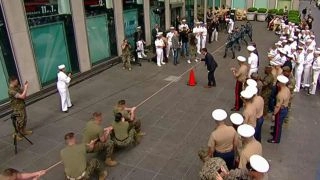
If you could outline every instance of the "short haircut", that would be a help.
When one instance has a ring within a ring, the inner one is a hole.
[[[64,138],[65,140],[69,140],[73,138],[74,138],[74,133],[72,132],[68,132],[70,133],[65,134]]]
[[[207,48],[202,48],[201,51],[207,52]]]
[[[100,112],[95,112],[91,115],[93,115],[93,117],[99,117],[103,114]]]
[[[126,101],[124,100],[119,100],[118,103],[118,105],[125,105],[126,103]]]
[[[116,113],[115,116],[115,120],[116,122],[120,122],[122,117],[123,117],[121,113]]]
[[[18,79],[17,78],[16,76],[13,76],[9,77],[9,82],[12,82]]]
[[[2,173],[2,175],[6,177],[10,177],[14,175],[19,173],[19,171],[15,169],[11,168],[9,168],[5,169]]]

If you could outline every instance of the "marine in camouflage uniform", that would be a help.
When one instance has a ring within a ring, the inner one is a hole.
[[[232,53],[232,59],[235,59],[235,54],[234,47],[236,39],[235,40],[234,34],[230,34],[228,38],[228,42],[226,44],[225,49],[225,53],[223,57],[226,58],[228,49],[231,49]]]
[[[269,99],[271,95],[273,85],[274,81],[274,77],[271,72],[272,71],[272,67],[271,66],[267,66],[266,68],[265,66],[265,72],[266,76],[264,77],[262,81],[263,85],[262,87],[261,96],[263,97],[264,101],[264,116],[266,116],[268,112],[268,109]]]
[[[25,135],[29,135],[33,132],[31,131],[26,130],[27,118],[26,107],[25,103],[26,93],[28,86],[28,82],[25,83],[23,89],[18,83],[18,81],[16,77],[11,77],[9,81],[10,81],[8,92],[11,107],[13,111],[13,115],[16,119],[16,123],[15,125],[17,129],[16,130]],[[18,133],[17,135],[17,139],[20,140],[22,139],[20,135]]]
[[[249,38],[250,38],[250,42],[252,42],[252,33],[253,31],[251,23],[248,21],[247,22],[245,26],[246,31],[245,31]]]
[[[218,172],[222,166],[227,170],[228,169],[225,162],[222,158],[218,157],[210,157],[206,155],[208,155],[208,151],[206,148],[202,148],[198,153],[199,158],[204,162],[203,166],[199,173],[200,177],[201,180],[214,180]]]
[[[103,171],[103,167],[97,159],[92,159],[88,161],[86,155],[87,151],[91,151],[93,147],[94,143],[94,141],[87,144],[76,144],[76,139],[75,141],[74,133],[67,133],[65,136],[65,140],[67,144],[67,146],[60,151],[60,154],[62,161],[64,165],[64,169],[66,177],[66,179],[71,180],[71,179],[88,180],[93,176],[95,175],[95,173],[99,174],[99,180],[103,180],[105,179],[107,175],[107,171]]]
[[[199,158],[205,163],[199,173],[200,179],[203,180],[215,180],[218,175],[218,171],[222,168],[226,171],[226,175],[222,175],[224,180],[249,180],[250,177],[248,175],[249,173],[247,169],[234,169],[229,171],[224,160],[223,159],[218,157],[214,157],[212,158],[207,156],[208,152],[207,152],[206,148],[201,148],[198,153]]]
[[[128,68],[126,69],[131,70],[131,66],[130,59],[131,61],[130,48],[131,48],[130,44],[129,44],[127,39],[125,39],[122,44],[121,46],[122,50],[122,55],[123,69],[124,69]]]
[[[102,116],[100,112],[96,112],[94,113],[93,114],[93,119],[90,120],[86,125],[83,135],[83,143],[87,144],[91,142],[91,141],[95,141],[95,143],[92,151],[91,152],[103,153],[106,157],[105,162],[105,164],[109,166],[113,166],[118,165],[116,161],[112,160],[112,156],[114,148],[114,142],[111,140],[109,135],[111,131],[111,128],[105,128],[105,129],[101,126]]]
[[[115,116],[117,113],[121,113],[122,115],[125,119],[130,125],[130,129],[133,128],[135,129],[137,133],[140,133],[141,129],[141,122],[140,120],[135,118],[135,107],[131,108],[128,108],[127,109],[125,100],[120,100],[116,106],[115,105],[113,112]]]
[[[134,128],[130,128],[130,126],[128,122],[126,121],[125,120],[121,113],[117,113],[115,116],[115,119],[113,123],[112,122],[113,132],[111,138],[114,142],[117,147],[126,147],[132,145],[136,143],[139,143],[136,130]]]

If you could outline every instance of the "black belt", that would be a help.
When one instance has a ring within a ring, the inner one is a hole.
[[[128,139],[129,136],[122,140],[118,139],[115,135],[115,139],[118,141],[122,142]]]

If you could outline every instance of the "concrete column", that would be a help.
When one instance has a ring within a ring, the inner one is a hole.
[[[11,41],[12,48],[15,59],[16,64],[20,78],[22,82],[29,81],[29,89],[28,94],[32,94],[40,90],[40,84],[37,71],[29,33],[29,28],[27,23],[27,19],[25,15],[25,11],[23,1],[19,0],[2,0],[4,15],[6,22],[8,30],[9,37]]]
[[[255,0],[247,0],[246,4],[247,2],[246,6],[247,4],[247,9],[251,7],[254,7],[255,3]]]
[[[292,0],[291,4],[291,8],[294,10],[299,10],[299,0]]]
[[[91,64],[89,52],[89,51],[86,28],[86,23],[84,11],[83,2],[78,0],[70,0],[70,2],[72,13],[73,23],[75,34],[76,44],[78,57],[79,63],[80,72],[84,72],[90,70],[91,68]]]
[[[143,4],[144,14],[144,19],[145,35],[146,40],[145,38],[145,40],[147,45],[150,45],[151,43],[151,35],[150,18],[150,0],[144,0]]]
[[[232,7],[232,0],[226,0],[225,8],[226,7]]]
[[[207,20],[206,15],[208,7],[208,0],[204,0],[204,19],[203,17],[204,21],[205,23]]]
[[[124,33],[123,13],[123,6],[122,1],[117,0],[113,0],[114,5],[114,9],[115,25],[115,29],[117,30],[116,34],[117,44],[117,50],[119,57],[122,54],[121,45],[124,38],[125,38]]]
[[[170,2],[169,0],[165,0],[165,30],[169,29],[171,25],[171,15]]]
[[[198,12],[197,7],[197,0],[194,0],[194,21],[193,19],[194,23],[197,19],[197,14],[198,16],[197,10]]]
[[[269,7],[270,9],[274,9],[276,6],[276,0],[269,0]]]
[[[182,0],[183,5],[182,8],[182,13],[180,18],[183,17],[187,16],[186,15],[186,0]]]

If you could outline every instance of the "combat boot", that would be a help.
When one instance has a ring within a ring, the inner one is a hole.
[[[108,174],[106,170],[105,170],[99,174],[99,180],[105,180]]]
[[[112,167],[117,165],[117,162],[115,161],[110,158],[106,158],[105,163],[106,165]]]
[[[30,130],[25,130],[25,128],[21,133],[24,135],[30,135],[34,132]]]
[[[16,138],[17,141],[21,141],[23,139],[19,134],[15,133],[12,135],[12,138]]]

